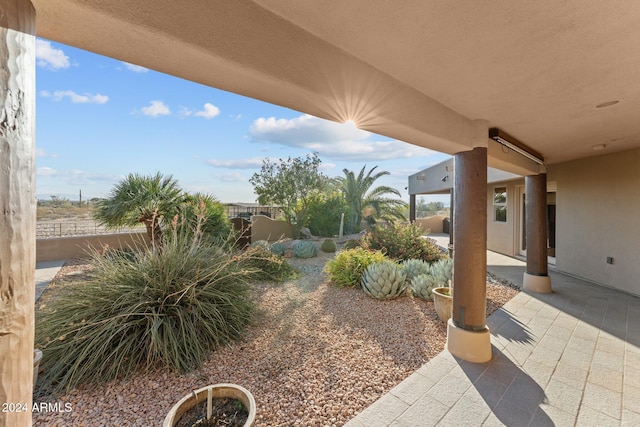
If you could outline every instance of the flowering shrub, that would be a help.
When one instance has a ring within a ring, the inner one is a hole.
[[[414,224],[396,224],[384,225],[380,224],[373,227],[371,231],[366,233],[361,240],[362,247],[372,250],[380,250],[390,258],[399,261],[411,259],[421,259],[429,263],[433,263],[446,256],[441,252],[433,241],[423,237],[423,232],[421,228]]]

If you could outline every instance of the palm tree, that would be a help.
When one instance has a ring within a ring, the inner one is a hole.
[[[380,186],[370,189],[376,180],[380,177],[391,174],[387,171],[381,171],[373,174],[378,166],[371,168],[365,176],[365,164],[356,178],[353,171],[347,169],[343,169],[344,177],[337,177],[336,181],[341,189],[349,208],[349,212],[346,223],[348,231],[358,231],[362,217],[373,223],[377,219],[384,219],[388,220],[399,219],[405,219],[404,210],[407,204],[400,199],[385,197],[391,195],[401,196],[400,191],[388,186]]]
[[[184,195],[177,182],[171,175],[164,176],[158,172],[154,175],[144,176],[136,173],[130,174],[116,185],[112,190],[110,197],[99,202],[93,216],[102,224],[110,228],[126,226],[134,226],[141,222],[145,225],[148,237],[154,245],[161,243],[162,235],[161,221],[170,221],[174,215],[179,213],[180,207],[184,200]]]

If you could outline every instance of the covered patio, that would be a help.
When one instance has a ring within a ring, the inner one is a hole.
[[[464,361],[445,350],[348,423],[348,427],[419,426],[501,426],[633,426],[640,425],[640,373],[637,368],[640,361],[640,299],[578,279],[551,271],[555,293],[547,294],[522,292],[486,320],[491,331],[492,359],[489,363],[475,364]],[[521,285],[525,263],[489,251],[488,256],[488,271]]]

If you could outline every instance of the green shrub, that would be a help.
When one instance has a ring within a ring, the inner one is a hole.
[[[317,256],[317,247],[315,243],[311,241],[307,240],[300,240],[295,243],[292,251],[294,257],[299,258],[309,258]]]
[[[359,285],[362,275],[367,267],[372,263],[385,261],[386,257],[379,251],[370,251],[359,247],[339,252],[335,257],[327,262],[324,269],[329,275],[331,281],[342,287],[355,287]]]
[[[380,250],[392,259],[400,261],[414,258],[423,260],[429,263],[434,263],[445,256],[438,248],[436,244],[430,239],[422,237],[423,232],[421,228],[414,224],[392,224],[388,225],[377,225],[364,235],[360,242],[365,249]]]
[[[346,241],[343,247],[344,250],[352,249],[358,247],[360,247],[360,244],[359,240],[351,239],[350,239]]]
[[[225,207],[215,196],[201,193],[185,194],[184,202],[181,206],[179,215],[183,221],[180,221],[181,228],[180,233],[189,233],[196,229],[200,216],[204,219],[199,226],[204,236],[215,239],[226,238],[231,230],[231,225],[226,214]]]
[[[331,239],[326,239],[322,241],[320,248],[323,252],[332,253],[336,252],[337,248],[335,241]]]
[[[311,234],[317,236],[330,237],[338,234],[341,215],[347,209],[345,200],[341,193],[334,190],[313,194],[308,202],[306,220],[304,225],[309,228]]]
[[[44,384],[54,392],[71,389],[78,384],[105,381],[128,376],[138,369],[162,366],[182,372],[197,368],[215,348],[242,337],[245,325],[251,320],[253,306],[248,293],[248,281],[258,273],[250,267],[252,251],[232,254],[212,245],[198,233],[190,236],[176,233],[175,228],[172,237],[166,239],[164,246],[135,251],[133,258],[129,253],[102,255],[94,251],[91,261],[93,268],[87,280],[66,285],[64,290],[41,310],[36,329],[36,344],[44,351]]]

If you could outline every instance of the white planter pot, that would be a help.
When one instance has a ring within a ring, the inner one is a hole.
[[[219,398],[229,398],[236,399],[242,402],[248,412],[248,418],[243,427],[249,427],[253,424],[256,413],[256,406],[254,398],[249,391],[242,387],[234,384],[221,383],[213,385],[206,386],[195,391],[184,397],[173,406],[165,418],[163,427],[174,427],[175,425],[186,412],[198,404],[207,400],[209,395],[208,391],[211,389],[212,399]]]

